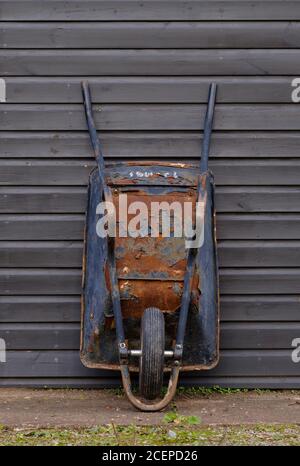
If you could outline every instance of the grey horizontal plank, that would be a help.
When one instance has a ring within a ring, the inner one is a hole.
[[[76,373],[81,374],[81,376],[99,376],[111,376],[111,371],[106,371],[92,370],[84,367],[80,361],[79,354],[79,349],[71,351],[66,350],[42,351],[6,351],[6,363],[0,365],[0,377],[51,377],[55,376],[72,377],[76,377]],[[23,364],[21,361],[23,358]]]
[[[261,376],[243,377],[202,377],[203,372],[200,372],[192,376],[188,373],[181,373],[178,385],[180,387],[194,386],[211,387],[235,388],[256,389],[300,389],[300,377],[265,377]],[[30,378],[24,377],[12,378],[0,378],[0,386],[5,387],[22,387],[45,388],[100,388],[114,388],[122,386],[121,380],[117,373],[111,372],[109,377],[107,373],[103,378],[99,370],[100,377],[74,377],[70,378],[56,377],[38,377]]]
[[[0,240],[81,240],[83,237],[84,219],[84,215],[44,214],[18,215],[8,214],[0,214]],[[217,234],[218,240],[248,239],[255,240],[299,240],[300,224],[300,214],[253,214],[249,215],[241,214],[217,214]]]
[[[82,378],[73,377],[69,378],[37,377],[30,378],[24,377],[18,377],[0,378],[0,387],[16,387],[47,388],[96,388],[114,388],[122,386],[121,380],[116,372],[111,372],[111,374],[105,374],[105,377],[101,377],[103,372],[99,371],[98,377],[91,378],[86,376]]]
[[[81,364],[78,351],[68,350],[62,351],[58,350],[54,351],[7,351],[7,362],[0,365],[0,377],[86,377],[111,376],[110,371],[103,371],[88,369]],[[200,378],[223,376],[244,376],[248,377],[255,376],[283,377],[287,376],[294,377],[299,377],[299,370],[298,365],[292,362],[290,350],[223,350],[218,366],[210,371],[203,371]],[[198,379],[200,374],[195,373]]]
[[[281,322],[290,321],[299,322],[299,311],[300,295],[258,295],[254,296],[250,295],[221,295],[221,320],[225,322],[232,321],[258,322],[262,321],[266,322],[271,321],[276,321]]]
[[[266,323],[246,322],[244,323],[222,323],[220,331],[220,345],[221,349],[239,349],[243,350],[248,349],[290,349],[293,340],[299,337],[300,332],[300,322],[286,323]]]
[[[0,214],[11,213],[82,213],[86,210],[87,193],[87,189],[82,187],[0,187]],[[283,212],[287,213],[300,212],[300,187],[256,187],[252,186],[236,187],[227,186],[216,188],[216,208],[218,213],[228,212],[233,213],[244,213]]]
[[[297,1],[284,0],[280,1],[232,0],[212,0],[188,1],[148,0],[141,3],[139,0],[77,0],[41,2],[37,0],[1,0],[0,5],[1,19],[6,21],[27,20],[39,21],[44,20],[51,21],[93,21],[97,20],[106,21],[139,20],[193,20],[273,20],[300,19],[300,7]]]
[[[20,241],[16,242],[10,241],[0,241],[0,261],[1,267],[57,267],[65,268],[72,267],[80,268],[82,264],[83,243],[79,241],[72,242],[68,241],[53,242],[41,241]]]
[[[167,49],[161,50],[157,49],[139,50],[135,49],[115,50],[62,50],[0,50],[0,72],[2,77],[11,76],[83,76],[111,76],[131,75],[135,76],[160,75],[165,76],[184,75],[199,75],[208,76],[212,75],[253,76],[276,75],[298,75],[300,71],[300,49],[294,49],[215,49],[203,50],[187,49],[183,50],[177,49]]]
[[[275,240],[291,239],[298,240],[299,238],[300,226],[300,217],[296,214],[277,214],[273,213],[267,214],[258,214],[254,213],[250,215],[244,214],[221,214],[217,214],[217,238],[230,240],[237,239],[255,239],[264,240],[262,239]]]
[[[223,350],[218,366],[210,371],[204,371],[202,375],[204,377],[231,375],[240,376],[282,376],[299,376],[299,366],[293,362],[291,356],[291,349],[287,350]]]
[[[0,215],[0,240],[78,240],[83,238],[84,220],[84,215],[65,215],[62,214],[58,215]]]
[[[220,267],[294,267],[300,267],[300,241],[251,241],[229,240],[227,241],[219,241],[218,248],[219,263]]]
[[[88,182],[89,174],[96,165],[94,159],[86,160],[66,160],[62,161],[54,160],[38,160],[34,159],[18,160],[0,160],[0,186],[38,185],[42,183],[45,186],[53,186],[57,185],[72,186],[86,186]],[[238,186],[255,185],[259,186],[290,185],[300,185],[300,159],[278,160],[279,159],[255,160],[252,159],[232,160],[225,158],[217,160],[210,159],[209,165],[214,174],[216,184],[226,186]],[[107,174],[109,175],[111,167],[107,166]],[[192,161],[197,166],[197,159]]]
[[[11,268],[22,267],[54,267],[56,268],[81,267],[83,246],[81,241],[0,241],[0,261],[1,267]],[[218,242],[219,267],[300,267],[300,241],[250,241],[231,240]]]
[[[0,323],[0,338],[4,339],[7,350],[77,350],[80,345],[80,325],[76,323],[22,323],[8,324]],[[221,349],[243,349],[290,349],[293,339],[298,338],[300,331],[300,323],[253,323],[222,323],[220,333],[220,345]]]
[[[133,157],[155,159],[172,157],[180,161],[184,158],[199,158],[201,151],[202,133],[193,131],[159,131],[141,132],[101,131],[100,135],[104,154],[106,159],[120,157]],[[92,153],[87,131],[82,132],[20,131],[0,131],[0,158],[52,158],[56,160],[60,158],[90,158]],[[261,131],[235,131],[225,132],[213,131],[210,157],[252,158],[300,158],[300,131],[271,131],[267,132]]]
[[[5,323],[37,323],[54,322],[58,323],[67,322],[80,322],[80,296],[29,296],[0,296],[0,308],[1,322]],[[221,295],[221,322],[299,322],[299,311],[300,295]]]
[[[277,187],[279,188],[257,187],[221,187],[216,189],[216,208],[218,212],[243,212],[248,213],[253,212],[298,212],[298,207],[296,204],[300,195],[300,189],[296,187]]]
[[[296,268],[285,269],[275,268],[261,268],[237,269],[234,268],[230,269],[222,269],[220,273],[220,293],[227,294],[296,294],[300,292],[300,285],[299,278],[300,270]]]
[[[0,269],[0,295],[54,295],[79,295],[81,292],[81,270],[77,269]]]
[[[93,159],[85,160],[70,160],[60,161],[56,160],[42,161],[36,159],[16,160],[15,159],[10,161],[1,159],[0,162],[0,185],[36,185],[41,184],[45,185],[86,186],[88,182],[90,172],[96,165]]]
[[[0,338],[4,339],[7,350],[50,350],[77,350],[80,346],[80,325],[77,323],[67,323],[61,324],[51,322],[53,323],[30,323],[0,324]]]
[[[189,22],[180,21],[156,22],[143,21],[137,22],[79,22],[74,23],[69,22],[0,22],[1,49],[91,49],[164,49],[171,48],[184,49],[255,48],[298,48],[300,44],[300,23],[293,21],[257,22],[251,21],[239,22],[221,21]]]
[[[63,188],[11,188],[7,187],[3,188],[0,187],[0,213],[13,213],[17,212],[22,213],[84,213],[86,206],[87,194],[87,190],[83,188]]]
[[[94,103],[177,103],[206,103],[209,83],[213,81],[218,84],[218,90],[217,99],[219,103],[291,103],[291,97],[293,76],[273,77],[228,77],[224,76],[192,77],[177,76],[163,77],[93,77],[89,78]],[[82,96],[80,84],[81,78],[71,77],[67,78],[47,77],[8,77],[5,79],[6,85],[6,102],[11,103],[82,103]]]
[[[79,296],[0,296],[0,317],[1,322],[13,322],[17,323],[24,322],[75,322],[79,322],[80,318],[80,300]]]
[[[207,105],[188,104],[105,104],[94,106],[95,123],[99,130],[202,130]],[[255,105],[245,104],[217,104],[215,112],[214,130],[300,130],[300,105],[292,104],[259,104]],[[0,109],[1,129],[6,130],[85,130],[86,124],[82,105],[76,104],[2,104]]]
[[[6,268],[0,269],[0,295],[79,295],[81,292],[81,269],[47,268],[18,269]],[[230,268],[220,269],[220,292],[225,295],[240,294],[269,294],[273,295],[280,294],[300,294],[300,268],[247,268],[249,269]]]

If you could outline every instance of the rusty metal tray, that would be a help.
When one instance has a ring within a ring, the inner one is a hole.
[[[139,347],[140,331],[140,319],[145,307],[156,306],[165,313],[166,329],[166,347],[171,347],[175,338],[186,266],[187,254],[183,238],[147,238],[116,238],[116,260],[125,335],[132,349]],[[87,367],[120,370],[117,340],[114,322],[109,279],[107,252],[107,240],[96,236],[96,224],[99,217],[96,213],[96,208],[101,199],[102,188],[97,168],[90,174],[85,239],[82,310],[81,359]],[[206,199],[204,244],[198,253],[193,280],[192,294],[185,337],[181,370],[196,370],[212,368],[218,361],[218,343],[219,307],[215,223],[213,179],[211,173],[206,173],[200,177],[207,195]],[[118,208],[118,200],[121,193],[126,193],[129,200],[158,201],[196,202],[198,178],[197,166],[176,163],[144,161],[138,164],[130,162],[107,165],[105,171],[107,183],[112,189],[114,202]],[[138,370],[137,360],[133,359],[129,362],[131,370]]]

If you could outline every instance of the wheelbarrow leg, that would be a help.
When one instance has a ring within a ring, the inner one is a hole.
[[[171,401],[175,395],[177,386],[180,368],[179,365],[177,368],[176,366],[172,368],[168,386],[167,392],[164,398],[154,403],[146,403],[140,400],[140,399],[133,395],[132,391],[130,375],[129,370],[127,365],[121,365],[121,371],[123,386],[127,396],[132,405],[142,411],[152,412],[161,410],[167,406]]]

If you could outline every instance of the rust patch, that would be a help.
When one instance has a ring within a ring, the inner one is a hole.
[[[117,269],[119,278],[151,278],[177,280],[183,280],[186,263],[186,252],[181,239],[149,238],[118,238],[116,242],[118,246],[117,253]]]
[[[108,263],[106,263],[104,269],[104,274],[106,287],[109,292],[111,292],[111,285],[109,272],[109,268]]]
[[[166,202],[170,205],[174,202],[180,203],[182,211],[184,213],[184,202],[192,202],[193,221],[195,218],[195,214],[196,190],[190,190],[183,192],[177,192],[171,191],[164,194],[153,194],[150,196],[142,190],[126,192],[128,205],[136,201],[142,202],[147,206],[149,231],[147,237],[130,238],[132,237],[123,238],[117,237],[115,242],[116,250],[117,269],[119,278],[153,278],[165,280],[183,280],[186,266],[187,251],[183,237],[174,237],[166,238],[161,235],[162,222],[161,215],[158,224],[159,231],[155,232],[160,236],[154,237],[151,236],[151,202],[155,202],[159,203]],[[120,222],[119,211],[119,195],[122,191],[116,190],[113,200],[116,210],[117,218],[117,222]],[[127,225],[134,218],[135,214],[127,214]],[[174,226],[173,221],[171,218],[170,233],[174,235]]]
[[[140,318],[146,307],[156,307],[165,312],[174,312],[179,308],[181,301],[183,282],[164,281],[152,280],[119,280],[119,285],[123,318]]]

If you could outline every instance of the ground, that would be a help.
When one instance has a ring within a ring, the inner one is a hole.
[[[300,391],[259,391],[212,389],[179,389],[174,402],[161,413],[142,413],[134,409],[129,403],[121,390],[91,390],[29,389],[1,388],[0,413],[0,445],[250,445],[300,445]]]

